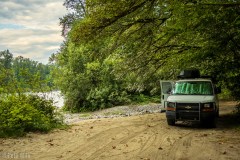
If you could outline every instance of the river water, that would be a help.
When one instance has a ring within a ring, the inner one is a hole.
[[[50,91],[52,92],[37,93],[35,94],[38,95],[40,97],[42,97],[48,100],[53,100],[54,107],[55,105],[58,109],[59,108],[63,107],[64,103],[64,98],[61,93],[61,91]]]

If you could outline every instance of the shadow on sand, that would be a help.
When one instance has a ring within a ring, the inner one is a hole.
[[[178,127],[188,129],[195,129],[214,129],[218,130],[233,129],[240,129],[240,114],[239,114],[232,112],[233,113],[228,113],[220,115],[219,119],[218,117],[216,124],[217,122],[216,128],[208,127],[202,125],[198,122],[178,122],[176,123],[176,127]]]
[[[239,128],[240,130],[240,115],[236,113],[232,112],[234,113],[230,113],[221,115],[220,116],[218,119],[217,128],[222,129],[226,129]]]

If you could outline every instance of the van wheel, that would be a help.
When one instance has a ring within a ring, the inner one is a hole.
[[[219,110],[218,108],[216,115],[216,117],[220,118],[218,117],[220,117]]]
[[[204,120],[201,121],[201,125],[204,127],[211,128],[216,128],[216,117],[212,118],[211,118]]]
[[[173,119],[167,119],[168,126],[169,125],[174,126],[175,124],[175,120]]]
[[[212,128],[216,128],[216,117],[212,118],[209,120],[209,127]]]

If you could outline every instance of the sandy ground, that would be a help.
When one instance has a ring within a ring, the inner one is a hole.
[[[218,120],[217,128],[211,129],[203,128],[196,124],[180,123],[176,126],[168,126],[166,122],[165,113],[157,113],[126,117],[85,120],[73,125],[70,129],[64,130],[56,130],[47,134],[42,134],[32,133],[24,137],[16,139],[0,139],[0,159],[19,159],[52,160],[62,159],[77,160],[91,160],[98,159],[123,160],[127,159],[150,160],[190,160],[194,159],[207,160],[240,160],[240,129],[236,127],[239,123],[230,114],[234,107],[234,102],[221,102],[220,117]]]

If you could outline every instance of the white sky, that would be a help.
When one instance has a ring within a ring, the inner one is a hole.
[[[57,52],[59,50],[60,46],[64,39],[61,35],[61,27],[59,24],[59,19],[67,13],[67,9],[63,6],[64,0],[0,0],[0,4],[1,8],[0,13],[0,51],[9,50],[15,57],[20,55],[27,58],[46,64],[50,55]]]

